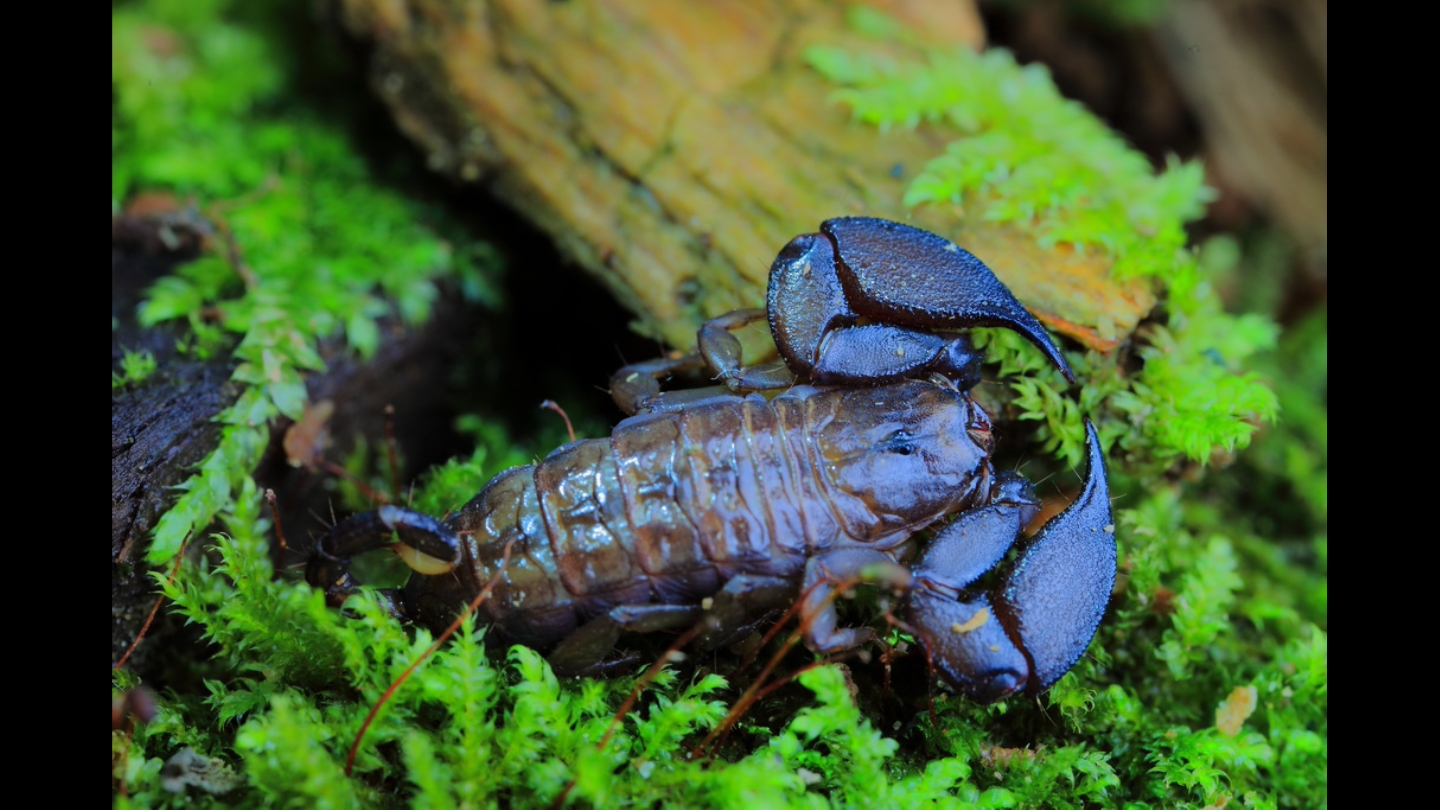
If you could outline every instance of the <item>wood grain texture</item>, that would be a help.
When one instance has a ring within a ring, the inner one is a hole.
[[[424,150],[433,169],[464,182],[483,183],[553,237],[565,253],[598,277],[641,319],[641,327],[677,346],[691,346],[699,322],[732,309],[760,305],[771,260],[789,239],[831,217],[862,214],[896,219],[943,234],[983,258],[1047,326],[1102,351],[1115,347],[1155,303],[1147,284],[1112,282],[1106,257],[1041,247],[1015,228],[966,219],[956,206],[925,206],[910,212],[901,203],[906,182],[956,134],[937,125],[880,132],[851,120],[848,110],[830,100],[832,88],[804,64],[803,53],[809,45],[851,46],[913,59],[923,44],[978,48],[984,36],[969,3],[875,2],[914,31],[917,45],[862,39],[845,25],[843,4],[810,0],[686,3],[643,0],[550,3],[544,0],[337,0],[335,8],[346,29],[373,45],[374,83],[401,128]]]

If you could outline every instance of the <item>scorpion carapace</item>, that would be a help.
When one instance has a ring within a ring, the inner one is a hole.
[[[966,392],[979,380],[979,356],[965,336],[932,332],[987,324],[1013,328],[1037,344],[1068,377],[1069,369],[1047,334],[979,260],[941,237],[884,219],[848,218],[824,222],[821,233],[796,237],[772,265],[767,310],[743,310],[711,321],[700,329],[697,354],[630,365],[611,378],[614,398],[631,414],[608,438],[568,443],[537,464],[506,471],[444,521],[394,505],[348,518],[321,540],[307,575],[337,605],[358,587],[348,573],[351,556],[388,545],[400,551],[415,572],[403,588],[389,593],[395,613],[437,627],[448,623],[487,581],[497,583],[482,608],[495,631],[512,641],[546,649],[557,673],[594,673],[608,668],[620,633],[699,628],[693,644],[703,651],[736,641],[767,616],[801,598],[808,646],[823,653],[852,648],[875,637],[872,628],[839,626],[831,594],[838,582],[880,578],[904,594],[906,619],[942,677],[966,694],[988,702],[1022,690],[1037,692],[1054,683],[1082,655],[1103,615],[1114,580],[1116,553],[1101,444],[1087,421],[1088,463],[1082,495],[1021,548],[988,592],[974,585],[1004,560],[1040,507],[1031,485],[1017,474],[993,471],[990,418]],[[745,366],[732,329],[767,317],[783,362]],[[660,381],[677,370],[707,366],[722,387],[661,392]],[[941,527],[918,552],[912,537],[934,523]],[[753,391],[785,389],[767,400]]]

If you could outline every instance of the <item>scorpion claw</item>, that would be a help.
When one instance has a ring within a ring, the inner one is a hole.
[[[816,382],[886,382],[933,369],[972,380],[978,358],[967,343],[950,349],[953,339],[930,332],[993,325],[1017,331],[1041,349],[1070,382],[1076,381],[1065,358],[1041,325],[979,259],[943,237],[903,224],[875,218],[849,217],[823,221],[820,233],[797,236],[779,253],[771,269],[768,300],[772,332],[788,365],[811,376]],[[862,318],[876,323],[860,324]]]
[[[1086,419],[1088,468],[1081,493],[1067,509],[1045,524],[1017,561],[996,601],[1013,633],[1032,660],[1033,690],[1045,689],[1059,679],[1083,654],[1104,615],[1115,581],[1117,553],[1104,459],[1094,426]]]
[[[1108,603],[1116,571],[1116,551],[1103,458],[1093,425],[1086,421],[1088,464],[1084,487],[1078,498],[1064,512],[1049,521],[1021,553],[996,592],[968,602],[960,600],[966,588],[1003,557],[1039,508],[1030,485],[1017,475],[1000,476],[990,506],[968,512],[940,532],[918,560],[913,570],[918,584],[910,600],[910,620],[926,641],[926,648],[943,676],[972,699],[994,701],[1025,688],[1034,693],[1049,687],[1072,666],[1088,646]]]
[[[971,602],[960,602],[921,587],[910,595],[911,622],[924,640],[926,654],[947,682],[972,699],[982,702],[994,702],[1025,688],[1029,680],[1030,663],[1022,652],[1010,639],[985,595]]]

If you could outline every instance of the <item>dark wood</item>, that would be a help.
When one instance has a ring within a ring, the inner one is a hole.
[[[112,270],[112,370],[118,369],[122,350],[149,350],[157,359],[158,371],[144,382],[112,392],[112,663],[133,640],[154,603],[156,593],[144,556],[157,520],[179,495],[174,488],[194,474],[196,465],[215,448],[222,427],[213,421],[241,392],[230,380],[232,363],[226,351],[207,361],[182,354],[176,347],[183,328],[165,325],[143,330],[135,321],[135,308],[149,284],[196,254],[204,237],[182,227],[163,237],[158,234],[167,217],[142,216],[117,218],[113,231]],[[386,405],[395,407],[394,429],[408,465],[400,480],[408,482],[419,468],[454,454],[458,441],[452,431],[451,398],[447,394],[458,358],[471,342],[481,318],[455,294],[441,294],[426,324],[414,330],[385,326],[376,356],[362,363],[334,344],[321,347],[327,370],[307,376],[308,401],[335,404],[327,429],[334,440],[328,457],[339,459],[358,435],[378,447],[385,441]],[[275,489],[292,546],[291,554],[275,554],[279,566],[299,563],[330,512],[329,473],[291,466],[281,440],[292,422],[282,418],[272,425],[269,447],[255,476],[259,487]],[[162,643],[151,637],[128,666],[144,673],[149,651]],[[162,623],[150,633],[159,637],[171,630]]]

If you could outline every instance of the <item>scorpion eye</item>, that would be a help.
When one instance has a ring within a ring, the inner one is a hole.
[[[899,430],[885,438],[880,446],[881,450],[902,455],[911,455],[916,449],[912,434],[904,430]]]

